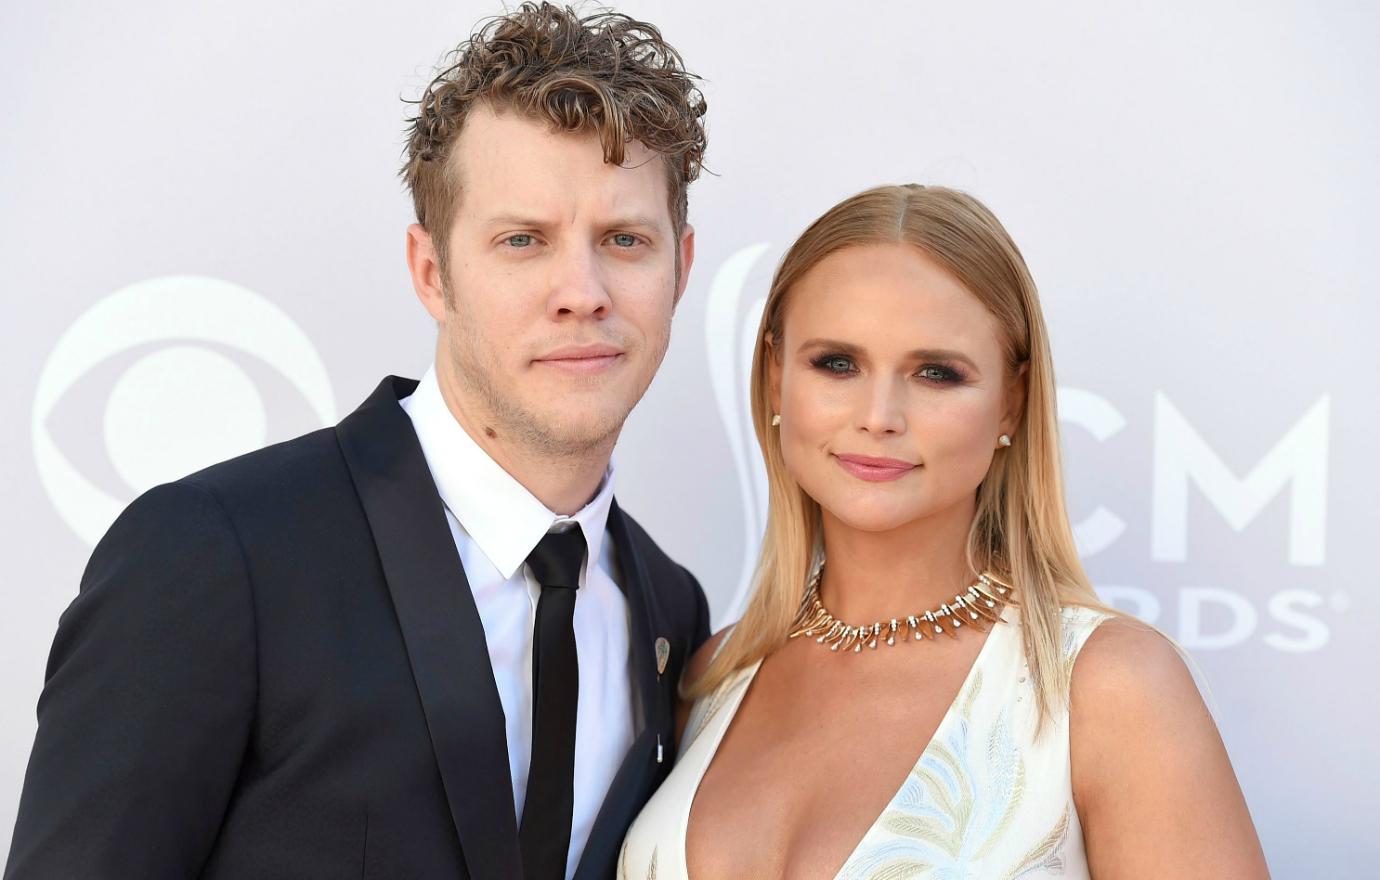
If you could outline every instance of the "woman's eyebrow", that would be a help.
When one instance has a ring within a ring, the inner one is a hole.
[[[864,350],[859,346],[846,342],[824,338],[812,338],[803,342],[800,346],[801,350],[816,347],[829,349],[845,355],[861,355]]]
[[[972,359],[960,351],[947,349],[918,349],[909,353],[909,357],[916,360],[942,360],[962,362],[975,372],[979,372],[978,367]]]

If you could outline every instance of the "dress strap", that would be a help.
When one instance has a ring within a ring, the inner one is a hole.
[[[1099,610],[1082,606],[1066,606],[1062,612],[1062,649],[1067,662],[1071,664],[1077,657],[1085,643],[1099,625],[1111,618],[1110,614]]]

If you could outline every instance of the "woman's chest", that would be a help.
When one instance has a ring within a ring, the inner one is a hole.
[[[879,670],[880,675],[803,675],[787,663],[771,669],[764,665],[724,735],[694,798],[686,839],[687,862],[693,877],[833,877],[887,808],[948,713],[965,671],[932,664],[929,676],[916,676],[913,670]],[[898,676],[909,686],[892,687]],[[859,658],[840,658],[840,662],[857,663]]]

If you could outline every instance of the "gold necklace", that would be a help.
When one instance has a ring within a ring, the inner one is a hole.
[[[860,652],[865,642],[874,651],[884,632],[886,645],[894,647],[899,634],[904,641],[907,633],[911,641],[920,641],[926,634],[921,627],[929,626],[931,639],[946,632],[952,637],[957,637],[957,630],[967,625],[985,632],[984,626],[1001,622],[1001,609],[1015,592],[1011,586],[990,573],[980,574],[975,582],[949,602],[921,614],[891,619],[888,624],[878,620],[870,625],[852,626],[837,619],[826,609],[819,597],[819,589],[823,568],[822,564],[811,578],[789,637],[793,639],[802,636],[815,637],[816,643],[829,645],[831,651],[847,650],[851,647],[854,654]]]

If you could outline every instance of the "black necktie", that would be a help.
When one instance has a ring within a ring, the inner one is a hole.
[[[523,814],[519,833],[525,880],[564,880],[573,817],[573,785],[578,689],[578,666],[573,619],[580,569],[587,550],[582,530],[577,526],[566,531],[547,534],[525,561],[542,588],[537,607],[533,641],[533,708],[531,754]]]

